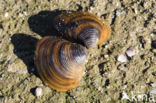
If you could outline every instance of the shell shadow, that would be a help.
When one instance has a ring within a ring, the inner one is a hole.
[[[31,73],[35,74],[38,78],[39,76],[36,71],[36,69],[31,69],[34,68],[35,68],[34,63],[34,55],[36,44],[38,40],[38,39],[35,38],[27,34],[17,33],[11,37],[11,41],[14,46],[14,54],[16,54],[19,58],[23,60],[23,61],[26,65],[28,69],[28,72]],[[52,36],[61,37],[62,35],[60,34],[54,29],[53,24],[53,20],[55,17],[56,16],[62,13],[68,12],[70,11],[62,10],[55,10],[53,11],[42,11],[37,14],[33,15],[29,17],[27,22],[28,22],[30,30],[31,30],[36,33],[42,37],[47,36]]]
[[[26,65],[29,73],[32,73],[35,74],[38,78],[39,76],[35,68],[34,61],[34,53],[36,48],[36,44],[38,41],[39,40],[27,34],[20,33],[16,33],[11,37],[11,41],[14,46],[14,51],[13,49],[14,54],[16,54],[19,58],[23,60],[23,61]],[[50,35],[53,36],[60,36],[57,32],[53,27],[52,25],[53,19],[54,17],[63,12],[67,12],[68,11],[60,10],[55,10],[53,11],[42,11],[37,14],[30,16],[28,20],[29,28],[34,32],[43,37],[44,36]],[[57,35],[55,35],[56,33]]]
[[[43,37],[44,36],[50,35],[53,36],[62,36],[54,29],[53,24],[53,19],[58,15],[64,12],[69,12],[65,10],[55,10],[53,11],[42,11],[37,14],[30,17],[29,17],[28,21],[29,27],[32,31],[38,34]]]
[[[25,34],[15,34],[11,37],[11,41],[14,46],[14,51],[13,49],[14,54],[16,54],[19,58],[23,60],[23,61],[26,65],[29,73],[32,73],[36,75],[37,77],[38,75],[34,68],[34,58],[33,60],[34,56],[34,53],[36,44],[38,40],[38,39],[35,38],[29,35]]]
[[[37,14],[33,15],[30,18],[29,16],[28,22],[30,30],[31,30],[36,33],[40,35],[41,37],[48,36],[52,36],[62,38],[68,40],[68,41],[76,43],[81,44],[83,45],[84,44],[79,41],[75,41],[74,39],[67,37],[66,36],[61,34],[54,28],[54,24],[53,22],[55,17],[61,14],[61,13],[65,13],[74,12],[71,10],[55,10],[53,11],[42,11]]]

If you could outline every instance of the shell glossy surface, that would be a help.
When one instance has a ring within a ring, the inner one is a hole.
[[[77,86],[78,85],[80,80],[81,80],[82,74],[85,68],[85,63],[87,60],[88,56],[88,52],[86,48],[78,44],[74,44],[67,41],[59,38],[55,38],[48,36],[49,37],[45,37],[38,41],[35,53],[35,57],[34,59],[37,70],[38,73],[42,80],[47,83],[50,87],[58,91],[66,91],[71,89]]]
[[[108,39],[110,36],[110,32],[111,32],[110,28],[105,22],[103,19],[95,15],[88,12],[72,12],[68,13],[63,13],[55,17],[53,23],[55,29],[63,35],[66,35],[64,36],[69,37],[78,41],[82,42],[87,48],[91,48],[96,46],[96,45],[100,44],[104,41]]]

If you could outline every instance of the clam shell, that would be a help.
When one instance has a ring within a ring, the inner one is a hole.
[[[67,37],[67,38],[69,37],[82,43],[88,48],[90,48],[94,47],[99,44],[106,40],[110,37],[110,32],[111,32],[110,28],[103,19],[93,14],[86,12],[73,12],[69,13],[63,13],[55,17],[53,23],[54,28],[63,35]]]
[[[80,80],[81,80],[82,74],[85,68],[85,64],[87,60],[88,56],[88,52],[86,48],[78,44],[74,44],[67,41],[59,38],[55,38],[48,36],[49,37],[45,37],[38,41],[35,53],[35,57],[34,59],[37,70],[38,73],[42,80],[45,82],[52,88],[59,91],[66,91],[71,89],[77,86],[78,85]]]

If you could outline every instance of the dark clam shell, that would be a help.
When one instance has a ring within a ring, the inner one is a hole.
[[[34,61],[35,61],[35,64],[40,77],[45,82],[52,88],[59,91],[66,91],[71,89],[77,86],[82,76],[82,74],[85,68],[85,66],[84,66],[87,60],[88,56],[88,52],[86,48],[78,44],[74,44],[67,41],[59,38],[54,38],[49,36],[41,39],[37,44]]]
[[[55,17],[53,23],[54,28],[63,35],[67,37],[69,37],[82,43],[88,48],[90,48],[94,47],[99,44],[106,40],[110,37],[110,28],[105,22],[102,18],[100,18],[93,14],[86,12],[71,12],[69,13],[63,13]]]

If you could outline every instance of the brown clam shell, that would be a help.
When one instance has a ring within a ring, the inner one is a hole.
[[[37,45],[35,53],[35,57],[34,59],[37,70],[38,73],[42,80],[47,83],[50,87],[58,91],[66,91],[71,89],[77,86],[78,85],[80,80],[81,80],[82,74],[85,68],[85,63],[87,60],[88,56],[88,52],[86,48],[78,44],[71,43],[65,40],[48,36],[43,38],[37,43]]]
[[[53,23],[55,29],[63,35],[66,35],[64,36],[69,37],[81,42],[82,43],[88,48],[90,48],[94,47],[99,44],[106,40],[110,37],[110,32],[111,32],[110,28],[102,18],[100,18],[97,16],[88,12],[72,12],[68,13],[63,13],[55,17]]]

